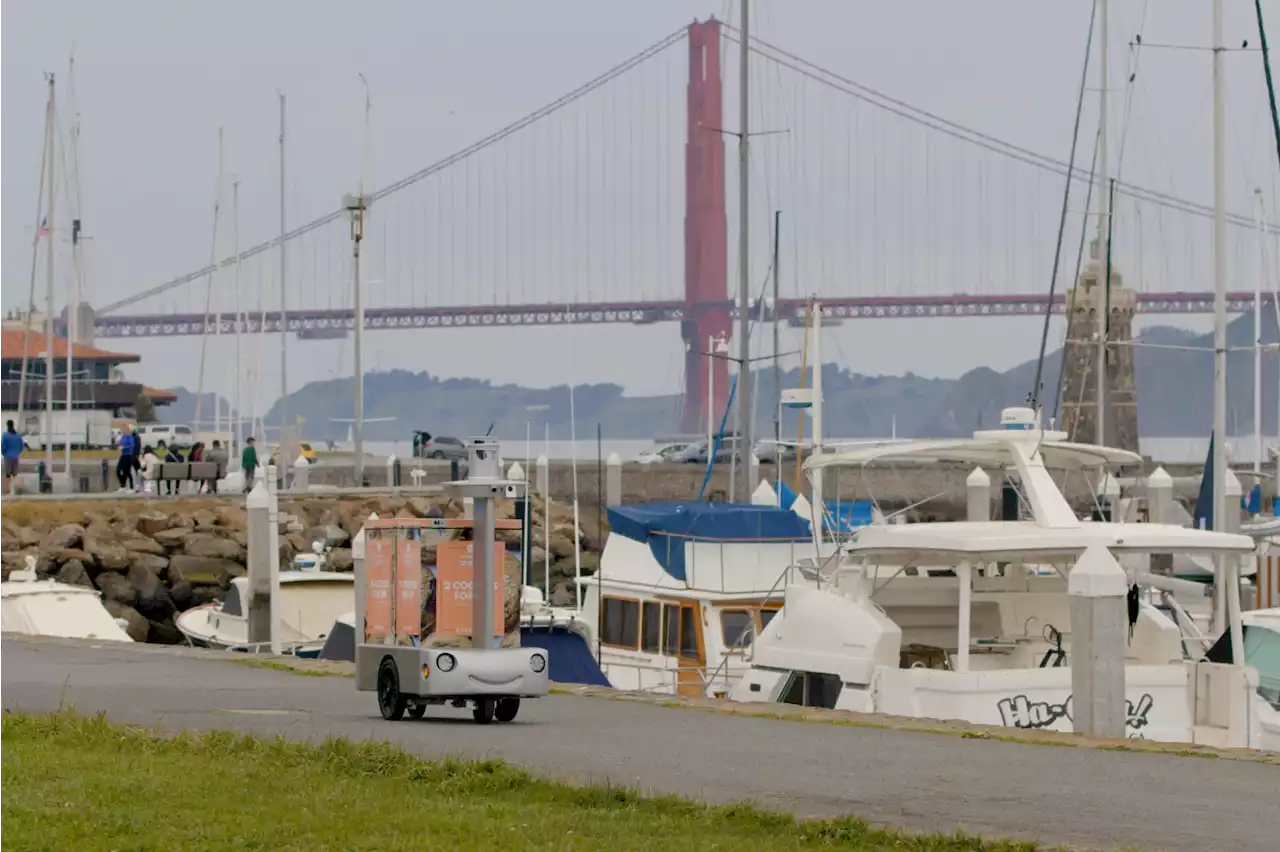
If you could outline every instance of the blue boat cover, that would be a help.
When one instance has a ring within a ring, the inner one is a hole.
[[[811,540],[810,523],[790,511],[772,506],[689,502],[685,503],[656,503],[616,507],[607,510],[611,532],[648,545],[656,560],[674,579],[687,580],[684,558],[684,544],[687,539],[718,542],[782,541],[801,542]]]
[[[848,533],[857,528],[871,524],[873,520],[873,505],[871,501],[850,501],[848,502],[829,502],[825,504],[826,513],[825,528],[827,532],[835,532]],[[781,497],[781,508],[791,510],[798,496],[785,482],[780,482],[777,489]]]
[[[539,648],[547,651],[550,680],[559,683],[574,683],[609,687],[610,685],[582,636],[572,631],[521,627],[521,646]]]

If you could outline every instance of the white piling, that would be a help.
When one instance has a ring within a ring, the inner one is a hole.
[[[246,499],[248,548],[247,559],[248,598],[244,607],[247,624],[247,641],[252,644],[271,642],[273,637],[272,622],[272,548],[270,494],[261,481],[254,485]]]
[[[547,455],[539,455],[535,462],[535,488],[538,494],[544,496],[549,496],[549,461]]]
[[[976,467],[968,476],[966,480],[967,520],[971,522],[985,522],[990,521],[991,511],[991,477],[980,467]]]
[[[309,490],[309,471],[310,463],[305,456],[299,455],[293,464],[293,473],[291,485],[291,490],[304,492]]]
[[[353,574],[355,590],[355,627],[357,644],[365,643],[364,628],[365,579],[364,574],[365,567],[366,537],[365,525],[360,529],[352,540]],[[379,519],[377,513],[373,512],[368,517],[366,522]]]
[[[605,506],[617,506],[622,504],[622,458],[614,451],[606,460],[605,483]]]
[[[1097,738],[1122,739],[1125,735],[1126,710],[1125,687],[1125,657],[1127,646],[1127,580],[1123,569],[1107,548],[1091,544],[1070,570],[1068,585],[1071,622],[1072,716],[1075,733]]]

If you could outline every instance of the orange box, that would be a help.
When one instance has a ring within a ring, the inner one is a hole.
[[[392,607],[391,592],[393,565],[394,533],[367,533],[364,570],[365,574],[364,636],[366,642],[381,643],[392,633],[391,619]]]
[[[421,541],[412,538],[402,537],[395,543],[396,561],[396,578],[397,594],[395,610],[397,640],[419,638],[421,629],[422,583],[421,556]]]
[[[472,633],[474,555],[473,542],[442,541],[437,546],[436,605],[436,633],[443,636],[471,637]],[[493,601],[495,637],[504,636],[504,585],[502,563],[504,552],[500,543],[494,542],[495,570]]]

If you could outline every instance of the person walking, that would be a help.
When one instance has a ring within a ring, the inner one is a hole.
[[[120,492],[131,490],[135,487],[134,479],[135,463],[135,446],[138,440],[137,436],[133,432],[133,426],[126,423],[118,442],[119,456],[116,467],[116,473]]]
[[[243,476],[243,491],[247,494],[252,489],[256,470],[259,465],[254,438],[248,437],[241,455],[241,465]]]
[[[0,442],[0,454],[3,458],[3,474],[4,490],[9,491],[14,478],[18,475],[21,457],[24,447],[23,437],[17,433],[13,420],[7,420],[6,427]]]

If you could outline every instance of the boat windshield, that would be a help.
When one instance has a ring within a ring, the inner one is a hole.
[[[1270,703],[1280,710],[1280,633],[1256,624],[1245,624],[1243,628],[1244,638],[1245,664],[1258,670],[1260,679],[1258,692]],[[1206,661],[1218,663],[1231,663],[1231,641],[1229,631],[1222,635],[1205,656]]]

